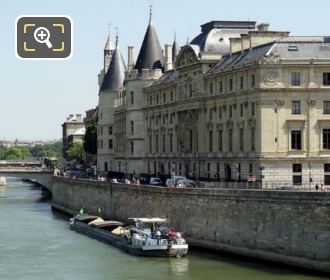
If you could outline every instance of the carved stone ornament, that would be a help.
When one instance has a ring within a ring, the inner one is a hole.
[[[277,64],[279,60],[280,56],[272,52],[273,53],[271,53],[268,55],[262,58],[262,63],[265,64]]]
[[[222,130],[223,128],[223,124],[221,123],[216,125],[217,130]]]
[[[283,106],[284,104],[284,100],[276,100],[276,104],[279,106]]]
[[[232,129],[233,127],[233,121],[232,120],[228,120],[227,123],[227,127],[228,129]]]
[[[255,128],[256,126],[256,120],[254,118],[250,118],[248,121],[248,126],[252,128]]]
[[[307,103],[311,106],[315,106],[316,102],[316,100],[307,100]]]
[[[279,77],[278,71],[274,70],[271,70],[267,71],[264,75],[264,82],[267,84],[273,84],[277,82]]]

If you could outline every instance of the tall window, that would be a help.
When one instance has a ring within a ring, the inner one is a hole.
[[[255,114],[255,103],[251,103],[251,113],[253,117]]]
[[[192,152],[193,146],[193,133],[192,129],[189,129],[189,151]]]
[[[100,130],[100,134],[103,135],[103,127],[101,125]]]
[[[159,151],[159,137],[157,134],[155,137],[155,143],[156,153],[160,152]]]
[[[255,128],[251,128],[251,151],[255,151]]]
[[[330,165],[329,163],[325,163],[327,164],[324,164],[324,184],[326,185],[330,185]]]
[[[134,93],[132,90],[130,93],[131,104],[133,105],[134,103]]]
[[[292,130],[291,133],[291,149],[296,150],[301,150],[302,145],[301,144],[301,131],[299,130]]]
[[[131,131],[131,135],[135,134],[134,133],[134,121],[130,121]]]
[[[244,85],[244,79],[242,75],[240,78],[240,89],[243,89]]]
[[[131,141],[131,155],[134,155],[134,141]]]
[[[210,83],[209,86],[209,92],[211,96],[213,93],[213,83]]]
[[[219,90],[221,94],[223,91],[223,81],[220,81],[219,84]]]
[[[222,107],[219,107],[219,119],[222,119]]]
[[[173,91],[171,91],[170,96],[171,101],[175,100],[174,99],[174,95]]]
[[[325,85],[329,86],[330,84],[330,72],[326,72],[324,73],[323,74],[323,85]]]
[[[324,101],[323,104],[323,114],[330,114],[330,101]]]
[[[213,130],[209,131],[209,152],[212,152],[213,150],[213,131],[211,131]]]
[[[209,121],[212,121],[213,117],[213,108],[210,108],[209,111]]]
[[[150,135],[149,138],[149,153],[152,153],[152,135]]]
[[[113,140],[111,139],[109,139],[108,146],[109,149],[113,149]]]
[[[223,131],[221,130],[219,130],[218,135],[218,150],[221,152],[223,149]]]
[[[291,72],[291,85],[294,86],[300,86],[300,72]]]
[[[229,151],[232,151],[233,149],[233,129],[229,129]]]
[[[232,118],[232,105],[230,105],[229,108],[229,118]]]
[[[301,112],[300,101],[292,101],[292,113],[293,115],[297,115],[301,114]]]
[[[300,164],[294,164],[292,165],[293,177],[293,185],[301,185],[302,183],[302,165]]]
[[[251,163],[249,163],[249,176],[252,176],[253,174],[253,164]]]
[[[323,129],[323,149],[330,149],[330,129]]]
[[[255,76],[253,73],[251,76],[251,87],[254,88],[255,86]]]
[[[232,91],[233,89],[233,79],[229,79],[229,91]]]
[[[243,113],[244,109],[243,106],[244,108],[243,104],[240,104],[240,116],[243,117]]]
[[[240,128],[240,140],[239,138],[240,144],[240,151],[243,151],[244,149],[244,128]]]
[[[171,132],[169,135],[169,144],[170,152],[173,152],[173,135]]]
[[[166,103],[166,93],[164,91],[163,96],[163,103]]]
[[[163,134],[162,139],[162,152],[165,153],[166,149],[166,136],[167,135]]]
[[[108,131],[109,135],[112,135],[113,134],[112,127],[113,126],[109,126]]]

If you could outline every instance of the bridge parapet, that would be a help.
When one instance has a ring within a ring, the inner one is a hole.
[[[28,180],[35,183],[40,185],[47,189],[48,191],[52,192],[53,178],[52,179],[53,173],[54,172],[42,170],[44,171],[38,170],[22,170],[24,169],[18,170],[6,170],[0,169],[0,177],[14,177],[19,178],[23,180]]]

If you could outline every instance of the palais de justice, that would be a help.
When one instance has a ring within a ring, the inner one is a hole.
[[[104,66],[99,75],[98,136],[97,164],[100,172],[114,172],[135,175],[144,174],[169,175],[173,172],[196,179],[207,178],[225,181],[245,181],[254,176],[265,184],[272,182],[292,184],[330,183],[330,38],[318,36],[290,36],[288,31],[271,31],[268,24],[257,24],[253,21],[212,21],[201,25],[201,32],[191,41],[180,48],[175,39],[172,45],[166,44],[163,52],[151,17],[136,61],[133,47],[128,47],[128,59],[126,64],[120,52],[118,38],[114,44],[108,36],[104,52]]]

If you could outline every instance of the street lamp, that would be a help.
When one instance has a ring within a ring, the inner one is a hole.
[[[312,177],[311,176],[312,163],[309,162],[308,164],[309,168],[309,189],[311,190]]]

